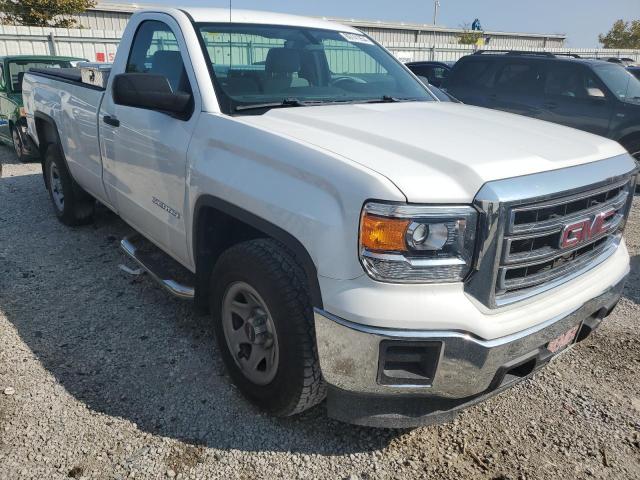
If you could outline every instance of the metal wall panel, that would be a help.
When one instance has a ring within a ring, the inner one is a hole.
[[[74,29],[48,28],[0,25],[0,55],[35,54],[49,54],[68,55],[83,58],[92,61],[112,62],[122,33],[121,29],[113,28],[95,29]],[[474,47],[457,44],[457,34],[445,31],[405,31],[379,27],[370,27],[369,30],[361,28],[393,52],[401,61],[424,60],[440,60],[453,61],[474,51]],[[498,49],[569,52],[588,57],[630,57],[640,62],[640,50],[571,49],[562,47],[561,39],[524,37],[495,36],[489,43],[481,48],[489,50]],[[114,27],[125,23],[127,15],[121,14],[122,18],[114,20],[113,16],[94,15],[91,21],[95,21],[95,26]],[[346,53],[337,50],[330,53],[333,62],[350,61],[347,57],[342,58]],[[265,56],[269,45],[263,45],[252,53],[261,58]],[[233,56],[240,58],[246,53],[234,49]],[[538,43],[546,42],[546,49]]]

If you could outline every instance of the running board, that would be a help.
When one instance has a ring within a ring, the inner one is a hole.
[[[194,287],[181,283],[171,278],[169,274],[165,272],[160,262],[156,262],[141,253],[134,243],[134,239],[141,238],[136,234],[125,237],[121,240],[120,245],[122,250],[143,269],[156,281],[170,293],[178,298],[192,300],[195,295],[195,291]],[[167,257],[168,261],[175,262],[174,260]]]

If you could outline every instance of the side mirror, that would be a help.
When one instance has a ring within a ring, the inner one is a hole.
[[[174,115],[180,118],[189,118],[193,108],[193,98],[191,94],[183,92],[173,92],[167,78],[162,75],[143,73],[126,73],[115,76],[113,83],[113,99],[116,104],[158,111]]]
[[[587,88],[587,93],[590,99],[606,99],[606,96],[604,92],[599,88],[595,87],[590,87],[592,88]]]
[[[418,75],[418,79],[424,84],[428,86],[429,84],[430,86],[428,78],[424,76]]]

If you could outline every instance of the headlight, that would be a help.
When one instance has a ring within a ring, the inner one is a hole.
[[[360,260],[368,274],[376,280],[403,283],[430,283],[462,281],[470,271],[475,247],[475,237],[478,214],[472,207],[462,206],[422,206],[367,203],[363,209],[361,217],[359,243]]]

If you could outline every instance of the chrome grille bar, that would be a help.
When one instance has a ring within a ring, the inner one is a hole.
[[[481,213],[478,234],[478,248],[473,274],[465,281],[465,292],[490,308],[497,308],[520,301],[553,289],[585,273],[609,258],[618,249],[631,205],[638,167],[634,159],[629,154],[621,154],[611,158],[566,168],[488,182],[480,190],[474,200],[474,205]],[[576,233],[583,226],[586,234]]]
[[[562,227],[558,227],[551,232],[547,232],[540,234],[529,236],[509,237],[505,239],[505,245],[503,251],[503,264],[509,265],[526,263],[527,262],[539,262],[545,260],[552,260],[571,252],[573,249],[563,249],[547,246],[517,253],[512,253],[513,245],[514,241],[522,241],[536,239],[541,239],[549,237],[557,242],[556,237],[559,238],[562,232]],[[626,218],[623,213],[617,213],[611,222],[609,222],[610,228],[609,232],[597,236],[591,239],[590,243],[598,240],[607,235],[618,230]],[[617,207],[615,211],[622,211],[626,204]],[[580,217],[568,221],[567,224],[574,222]]]
[[[598,240],[582,246],[571,251],[565,252],[543,262],[534,262],[518,265],[514,268],[501,268],[497,287],[499,291],[508,291],[530,287],[548,282],[564,275],[575,269],[579,269],[613,245],[618,246],[620,239],[619,235],[615,237],[603,237]],[[552,262],[566,257],[566,261],[557,267],[553,266],[539,273],[521,276],[511,279],[507,278],[509,273],[516,270],[527,269],[531,267],[539,267],[541,263]],[[577,253],[580,251],[584,251],[584,253]]]
[[[619,244],[630,201],[632,183],[628,177],[624,180],[576,194],[561,197],[553,200],[514,207],[508,210],[508,219],[503,238],[502,254],[495,285],[496,297],[504,299],[514,295],[522,295],[526,290],[542,286],[582,269]],[[593,237],[574,246],[562,246],[563,231],[567,226],[582,222],[588,226],[590,221],[605,212],[612,215],[605,224],[607,231],[595,233]]]
[[[629,195],[629,191],[623,188],[629,183],[628,178],[626,181],[616,185],[612,185],[598,190],[577,196],[570,197],[564,200],[524,207],[515,208],[511,210],[511,217],[507,234],[522,234],[562,228],[562,226],[572,221],[600,210],[608,207],[612,207],[616,209],[622,208],[628,200]],[[584,201],[588,201],[593,198],[611,192],[615,192],[619,191],[614,198],[608,198],[604,202],[593,205],[589,207],[567,215],[556,216],[548,220],[520,224],[516,224],[515,221],[517,214],[527,212],[535,212],[556,207],[563,207],[575,202]]]

